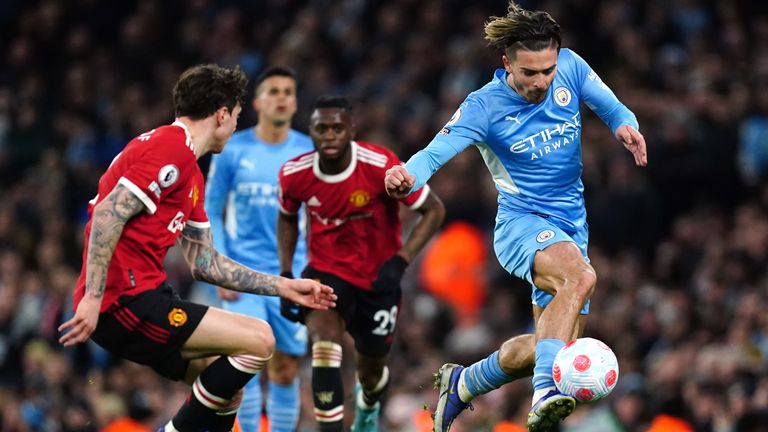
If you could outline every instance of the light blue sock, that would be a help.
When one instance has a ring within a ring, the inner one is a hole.
[[[262,396],[260,374],[256,374],[245,387],[242,402],[237,414],[238,421],[242,432],[259,432],[262,409]]]
[[[548,387],[554,387],[555,385],[552,372],[555,356],[566,343],[558,339],[540,339],[536,345],[536,354],[534,372],[532,382],[534,390],[539,390]]]
[[[505,384],[514,380],[514,378],[503,371],[499,363],[499,352],[497,350],[488,357],[471,365],[464,370],[464,382],[469,393],[474,397],[484,394],[496,389]]]
[[[299,379],[295,378],[291,384],[285,385],[277,384],[270,380],[268,386],[267,412],[269,417],[272,432],[291,432],[295,431],[298,421],[300,408],[299,391]]]

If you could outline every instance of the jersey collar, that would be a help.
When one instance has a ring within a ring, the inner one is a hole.
[[[494,80],[497,81],[499,87],[503,88],[507,93],[517,100],[522,102],[529,103],[511,87],[507,81],[507,71],[503,68],[497,68],[494,74]]]
[[[313,172],[317,178],[327,183],[339,183],[349,178],[355,170],[357,162],[357,149],[358,145],[355,141],[351,141],[350,145],[351,149],[351,160],[347,168],[346,168],[340,173],[331,175],[323,173],[320,168],[319,161],[319,153],[315,152],[313,160]]]
[[[184,131],[186,138],[186,143],[185,141],[186,146],[190,149],[195,156],[197,156],[195,152],[193,144],[192,145],[191,135],[186,125],[182,122],[178,120],[175,120],[172,124],[173,126],[177,126],[182,128]]]

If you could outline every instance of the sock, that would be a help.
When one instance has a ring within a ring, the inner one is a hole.
[[[509,375],[503,371],[499,363],[499,351],[497,350],[486,358],[477,362],[463,370],[459,378],[458,393],[460,399],[466,403],[470,402],[474,397],[487,393],[500,387],[505,384],[514,380],[514,377]]]
[[[191,392],[187,399],[171,422],[173,428],[186,432],[228,432],[234,423],[237,406],[233,407],[232,398],[252,377],[262,369],[268,360],[254,356],[244,355],[229,357],[223,356],[216,360],[203,371],[193,384]]]
[[[283,385],[269,381],[268,388],[269,392],[267,400],[267,410],[270,421],[272,432],[294,432],[298,422],[300,406],[299,395],[299,381],[296,377],[291,384]]]
[[[558,352],[566,343],[558,339],[542,339],[536,342],[536,360],[532,382],[534,390],[534,403],[544,394],[551,389],[555,387],[552,371],[555,357]]]
[[[328,341],[320,341],[314,343],[312,347],[312,384],[314,403],[314,412],[320,431],[327,432],[341,432],[344,412],[344,401],[342,377],[341,373],[342,349],[341,345]]]
[[[259,428],[262,414],[262,394],[260,374],[253,377],[245,387],[243,398],[238,414],[238,419],[240,426],[241,432],[259,432]]]
[[[368,393],[361,385],[361,390],[357,399],[357,403],[360,408],[367,410],[372,410],[387,390],[390,380],[390,375],[388,367],[384,366],[381,377],[375,387]]]

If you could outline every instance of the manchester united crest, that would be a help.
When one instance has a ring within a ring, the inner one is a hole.
[[[366,205],[370,202],[370,195],[364,190],[357,190],[351,194],[349,198],[349,202],[356,207],[362,207]]]
[[[185,311],[179,308],[173,308],[168,315],[168,319],[171,326],[175,327],[179,327],[183,325],[187,322],[187,315]]]

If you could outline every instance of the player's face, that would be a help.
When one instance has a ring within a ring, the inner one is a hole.
[[[531,51],[523,49],[518,49],[515,58],[511,59],[504,55],[503,60],[504,66],[508,74],[508,81],[518,94],[531,103],[539,103],[544,99],[556,73],[558,51],[554,47],[539,51]]]
[[[321,159],[328,160],[337,160],[343,157],[349,149],[350,143],[354,136],[354,132],[350,116],[346,110],[338,108],[318,108],[312,114],[310,120],[310,127],[309,131],[315,147],[319,154]]]
[[[260,121],[265,120],[280,125],[290,122],[297,109],[296,88],[296,83],[293,78],[284,76],[271,76],[263,81],[258,87],[256,96],[253,101],[253,107],[259,114]]]
[[[242,109],[241,105],[238,103],[231,112],[226,108],[221,108],[216,114],[218,125],[214,132],[213,136],[214,143],[210,152],[219,153],[223,150],[225,145],[231,137],[237,126],[237,122]]]

